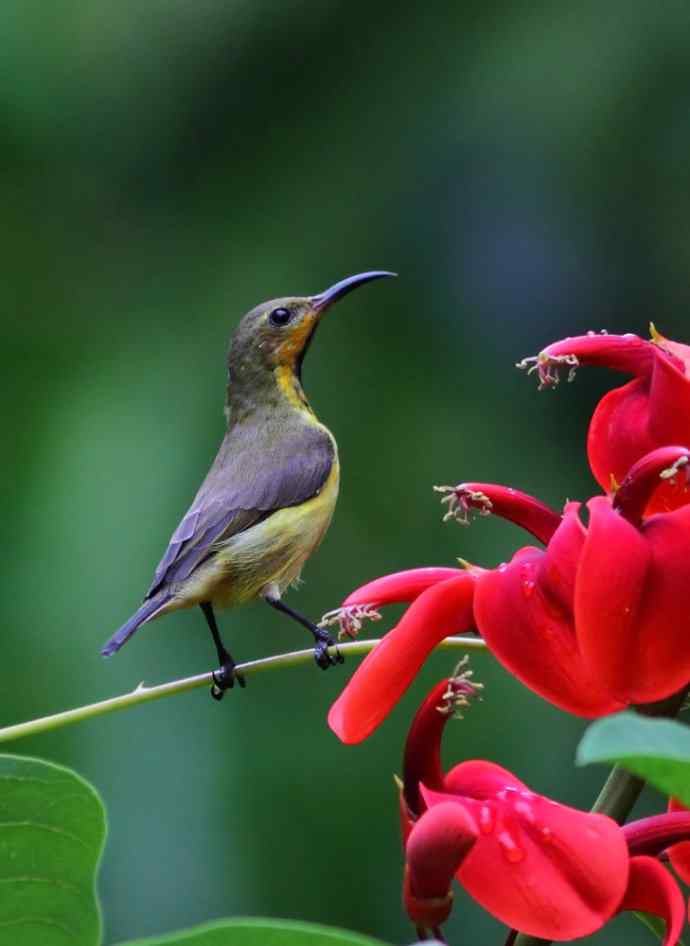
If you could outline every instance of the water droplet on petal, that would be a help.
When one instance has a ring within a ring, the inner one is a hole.
[[[547,827],[542,827],[540,830],[540,835],[543,843],[547,844],[552,843],[553,839],[553,835],[551,829]]]
[[[479,811],[479,824],[480,832],[484,834],[490,834],[494,829],[494,816],[492,810],[486,805],[482,805]]]
[[[517,814],[522,816],[526,820],[528,824],[533,825],[535,822],[535,815],[534,810],[531,804],[523,800],[520,800],[515,803],[514,809]]]
[[[518,844],[513,836],[507,831],[502,831],[498,837],[498,842],[504,856],[509,862],[514,864],[522,861],[525,856],[525,852]]]
[[[535,572],[532,563],[526,563],[521,566],[520,573],[521,585],[524,596],[529,598],[533,593],[536,587]]]

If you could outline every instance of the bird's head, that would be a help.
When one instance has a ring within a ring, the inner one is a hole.
[[[325,311],[335,302],[359,286],[369,281],[396,275],[385,271],[372,271],[351,276],[338,282],[323,292],[313,296],[294,296],[275,299],[260,304],[244,316],[232,337],[228,357],[230,390],[252,386],[261,387],[261,379],[278,374],[284,377],[290,375],[299,379],[303,359],[315,331]]]

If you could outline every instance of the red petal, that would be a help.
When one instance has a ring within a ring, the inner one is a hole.
[[[459,484],[454,490],[456,498],[465,508],[478,508],[482,514],[496,515],[514,523],[532,534],[540,541],[546,544],[560,524],[561,517],[558,513],[536,498],[513,488],[490,483],[478,483],[473,482]]]
[[[475,578],[471,572],[461,571],[455,578],[435,584],[422,593],[408,609],[399,622],[366,657],[331,708],[328,718],[329,725],[344,743],[355,743],[363,740],[382,722],[409,686],[429,654],[445,637],[468,629],[473,623],[472,606]]]
[[[631,856],[644,855],[656,857],[671,847],[690,840],[690,811],[679,806],[680,810],[650,816],[625,824],[622,828]]]
[[[375,606],[397,603],[407,603],[412,601],[429,588],[438,583],[458,576],[463,573],[461,569],[442,567],[425,567],[402,571],[378,578],[358,588],[349,594],[343,602],[342,607],[367,604]]]
[[[597,365],[642,377],[650,376],[659,347],[653,342],[632,334],[617,335],[613,334],[588,334],[563,339],[546,347],[539,355],[539,361],[546,362],[550,359],[561,359],[570,355],[575,356],[579,365]]]
[[[604,490],[610,490],[612,477],[619,483],[638,459],[653,449],[673,443],[690,444],[690,380],[684,372],[683,362],[657,344],[649,343],[653,357],[646,375],[610,392],[599,402],[592,419],[588,436],[588,454],[593,473]],[[660,486],[650,501],[647,512],[662,511],[682,505],[690,499],[688,484],[682,477],[673,483],[668,482]]]
[[[612,478],[619,483],[634,463],[652,449],[672,443],[690,444],[690,405],[689,348],[656,335],[653,341],[644,340],[634,335],[590,335],[564,339],[549,346],[541,352],[536,364],[543,384],[553,382],[552,371],[564,364],[573,367],[568,358],[576,358],[578,364],[600,365],[635,375],[635,380],[610,392],[600,402],[593,416],[588,435],[588,454],[593,473],[604,490],[610,491]],[[685,482],[663,484],[653,497],[647,512],[674,508],[690,500],[690,490]]]
[[[445,802],[424,813],[414,826],[408,838],[405,851],[407,867],[405,889],[406,909],[413,923],[419,927],[433,928],[443,924],[450,912],[452,901],[450,890],[454,875],[469,853],[478,838],[478,829],[470,813],[455,802]]]
[[[622,704],[598,684],[582,658],[576,637],[571,606],[576,563],[584,537],[574,506],[566,509],[566,515],[545,553],[536,549],[522,549],[509,564],[479,575],[474,606],[476,622],[488,646],[500,662],[524,684],[565,711],[588,717],[596,717],[622,708]]]
[[[645,703],[663,699],[683,687],[690,678],[690,649],[687,644],[690,627],[690,613],[687,607],[687,593],[690,586],[690,506],[684,506],[672,512],[651,516],[638,530],[615,511],[606,499],[599,497],[590,501],[590,525],[578,572],[575,611],[578,637],[583,655],[593,675],[613,695],[624,702]]]
[[[606,816],[582,812],[553,802],[524,788],[509,787],[488,798],[485,793],[492,781],[500,782],[499,768],[476,762],[480,799],[424,790],[424,797],[432,812],[435,805],[453,800],[472,813],[479,828],[479,838],[457,874],[457,878],[483,907],[504,923],[537,937],[561,940],[583,936],[598,930],[617,910],[627,886],[629,857],[624,836],[618,825]]]
[[[654,858],[645,856],[631,857],[628,885],[620,909],[640,911],[660,916],[666,923],[666,934],[662,946],[676,946],[685,920],[685,905],[683,896],[677,884],[665,868]]]
[[[589,501],[590,521],[577,576],[575,603],[575,616],[578,640],[584,660],[603,689],[625,703],[631,700],[631,692],[637,692],[640,668],[637,664],[636,644],[639,632],[639,610],[650,565],[649,549],[639,531],[612,508],[609,499],[597,497]]]
[[[417,814],[421,814],[423,808],[419,794],[420,783],[432,788],[442,789],[443,777],[440,756],[440,746],[443,730],[451,714],[438,711],[444,704],[444,697],[449,685],[449,679],[444,679],[433,688],[418,709],[410,727],[405,745],[403,774],[404,796],[410,809]]]
[[[656,448],[645,454],[632,466],[613,497],[613,508],[618,511],[633,525],[639,526],[650,501],[660,484],[675,470],[675,475],[669,478],[681,480],[687,485],[688,477],[687,463],[689,451],[686,447],[674,445]],[[680,470],[679,464],[687,464]]]
[[[690,841],[686,841],[672,846],[668,849],[669,858],[674,869],[680,878],[686,883],[690,883]],[[668,808],[669,812],[688,811],[689,809],[685,806],[676,798],[670,798]]]
[[[444,792],[470,797],[477,800],[493,797],[500,792],[511,791],[529,791],[528,787],[509,771],[494,763],[484,760],[469,760],[454,766],[447,774],[444,780],[443,787]],[[425,797],[433,787],[425,783],[423,793]]]

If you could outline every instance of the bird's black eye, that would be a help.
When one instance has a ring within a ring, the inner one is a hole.
[[[291,312],[287,309],[283,307],[280,307],[273,310],[270,314],[269,319],[274,325],[283,326],[289,322],[292,316]]]

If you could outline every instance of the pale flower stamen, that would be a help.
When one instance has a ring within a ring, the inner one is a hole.
[[[439,713],[457,719],[463,719],[463,712],[471,703],[472,699],[481,699],[480,691],[484,688],[483,684],[472,681],[473,671],[468,668],[469,656],[465,655],[457,664],[449,681],[447,688],[442,697],[443,703],[436,708]]]
[[[443,522],[453,520],[466,527],[470,522],[470,511],[474,510],[477,515],[484,516],[490,515],[493,507],[492,503],[488,496],[480,491],[474,490],[462,483],[456,486],[433,486],[435,491],[444,494],[441,502],[449,506],[443,517]]]
[[[527,357],[515,364],[518,369],[526,370],[528,375],[537,372],[539,383],[537,389],[541,390],[547,387],[555,387],[560,381],[560,371],[568,367],[567,382],[573,382],[576,372],[580,362],[575,354],[552,355],[542,351],[539,355]]]
[[[682,455],[667,468],[661,471],[659,475],[660,479],[668,481],[674,485],[677,483],[676,476],[682,470],[685,472],[686,478],[690,483],[690,469],[688,466],[690,459],[689,455]]]
[[[353,639],[357,636],[362,627],[365,620],[377,621],[381,619],[381,615],[373,604],[358,604],[335,609],[324,614],[319,622],[318,626],[324,628],[338,624],[338,640],[347,637]]]

